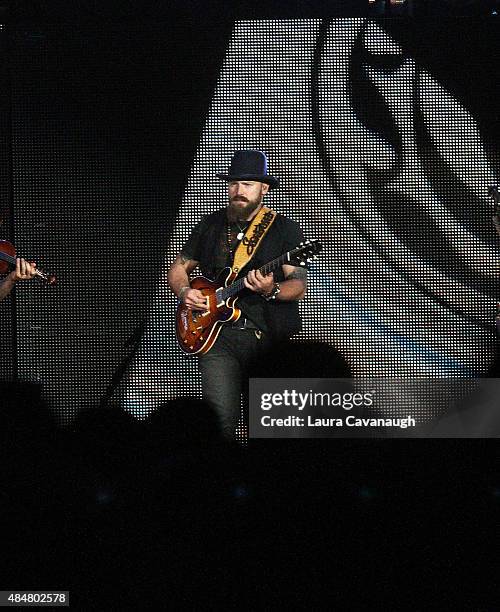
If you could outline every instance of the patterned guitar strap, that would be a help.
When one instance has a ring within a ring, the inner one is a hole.
[[[232,268],[233,272],[237,275],[248,263],[254,256],[262,240],[269,230],[277,215],[275,211],[263,206],[253,219],[238,247],[235,253]]]
[[[266,234],[277,216],[276,212],[268,208],[263,206],[253,219],[238,247],[235,253],[232,269],[236,275],[245,267],[252,258],[257,250],[263,238]],[[256,330],[255,335],[260,341],[261,335],[261,330]]]

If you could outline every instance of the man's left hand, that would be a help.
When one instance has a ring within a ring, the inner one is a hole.
[[[9,275],[12,282],[16,282],[20,280],[27,280],[33,278],[36,272],[36,266],[35,262],[28,262],[21,258],[16,258],[16,268]]]
[[[267,275],[263,275],[259,270],[251,270],[248,274],[244,279],[244,283],[245,287],[257,293],[265,295],[270,293],[274,286],[274,276],[272,272]]]

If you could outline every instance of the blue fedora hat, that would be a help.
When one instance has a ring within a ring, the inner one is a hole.
[[[260,151],[256,150],[241,150],[235,152],[231,161],[230,167],[227,174],[217,173],[217,177],[227,181],[244,180],[249,180],[262,182],[268,184],[270,189],[278,187],[279,183],[278,179],[268,174],[268,167],[266,155]]]

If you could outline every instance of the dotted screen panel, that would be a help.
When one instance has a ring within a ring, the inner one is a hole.
[[[8,63],[0,60],[0,74],[1,80],[4,85],[0,90],[0,221],[0,240],[12,241],[12,226],[13,222],[11,206],[11,186],[10,107],[10,91],[9,87],[10,79]],[[16,352],[13,329],[12,295],[8,295],[0,303],[0,342],[2,349],[0,353],[0,380],[11,380],[14,374],[14,365],[16,357]],[[0,23],[0,49],[5,57],[6,45],[5,26]],[[4,271],[8,273],[9,269],[6,267]]]
[[[298,339],[316,340],[336,345],[350,363],[354,376],[423,377],[467,377],[484,373],[491,363],[494,343],[493,320],[499,253],[486,189],[497,180],[494,163],[486,153],[477,124],[466,108],[392,38],[382,24],[360,19],[339,19],[328,22],[313,20],[238,22],[235,27],[173,232],[167,261],[173,261],[198,218],[226,204],[226,185],[214,178],[216,172],[226,172],[234,149],[255,148],[267,152],[271,173],[280,177],[281,186],[266,197],[268,205],[300,222],[306,237],[321,239],[325,251],[311,272],[308,296],[301,306],[304,328]],[[167,393],[200,392],[195,363],[178,351],[172,330],[165,324],[176,305],[164,282],[152,307],[153,316],[124,392],[125,405],[135,414],[145,414]],[[421,421],[440,411],[439,403],[423,397],[412,399],[412,413]],[[150,385],[153,368],[157,375]]]
[[[13,190],[17,251],[37,261],[38,266],[56,274],[57,285],[49,288],[35,281],[18,285],[17,325],[19,378],[42,383],[44,396],[62,424],[70,423],[81,409],[103,404],[112,399],[149,309],[173,218],[177,212],[175,182],[166,189],[168,133],[158,109],[164,108],[169,74],[158,74],[157,65],[169,51],[162,28],[137,31],[129,28],[79,29],[67,26],[14,29],[11,33]],[[151,49],[157,50],[158,60],[151,59]]]
[[[320,239],[325,248],[311,271],[307,299],[300,305],[304,328],[296,340],[315,340],[335,345],[348,361],[355,376],[423,377],[464,377],[485,374],[494,356],[494,306],[498,295],[498,238],[491,223],[492,206],[487,194],[488,186],[498,183],[498,154],[487,145],[477,118],[468,105],[392,35],[389,22],[342,18],[330,21],[306,20],[240,21],[234,27],[180,201],[174,187],[147,157],[149,133],[136,133],[132,147],[125,134],[120,142],[112,128],[114,115],[95,125],[93,105],[81,107],[79,94],[66,86],[67,99],[54,99],[51,89],[57,49],[50,40],[23,40],[13,98],[14,191],[17,229],[23,252],[44,252],[44,265],[57,271],[65,280],[56,291],[24,286],[19,298],[18,323],[19,367],[23,376],[42,380],[46,394],[67,422],[84,406],[96,404],[114,379],[113,398],[138,418],[146,416],[162,401],[181,395],[201,393],[196,358],[186,357],[177,346],[173,325],[176,300],[166,285],[166,270],[200,217],[226,205],[226,185],[214,175],[227,170],[235,149],[256,148],[268,154],[271,173],[280,177],[281,187],[268,195],[265,203],[299,222],[306,236]],[[418,401],[413,414],[423,420],[440,410],[434,401]],[[132,238],[140,238],[143,252],[156,254],[149,266],[138,265]],[[158,70],[150,91],[163,79]],[[135,343],[135,354],[122,347]],[[433,39],[419,41],[432,49]]]

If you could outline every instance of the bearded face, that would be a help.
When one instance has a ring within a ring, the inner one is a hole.
[[[228,194],[229,198],[228,211],[228,217],[231,221],[235,221],[239,220],[244,221],[250,219],[253,214],[261,205],[264,194],[267,193],[268,185],[260,182],[252,181],[234,181],[228,184]]]

